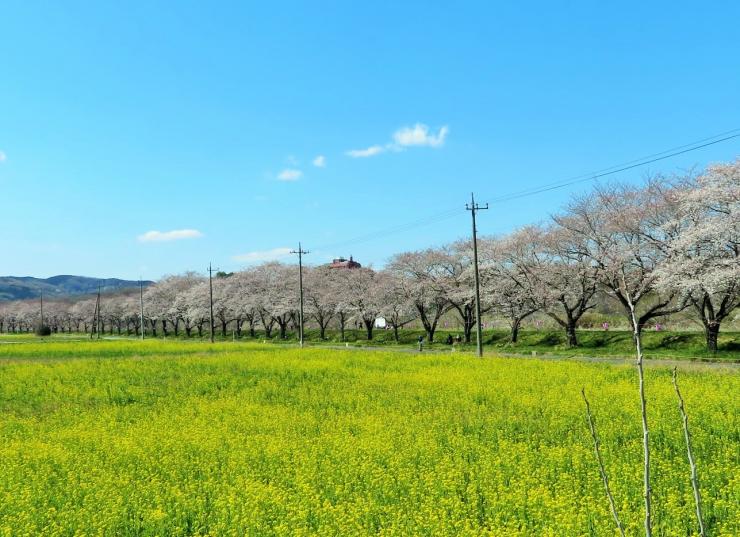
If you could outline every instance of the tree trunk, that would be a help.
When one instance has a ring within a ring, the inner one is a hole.
[[[425,310],[421,307],[417,305],[417,310],[419,313],[420,318],[426,333],[428,343],[433,343],[434,335],[435,334],[438,317],[435,318],[434,322],[431,322],[427,316]]]
[[[567,343],[568,347],[577,347],[578,345],[577,337],[576,332],[576,326],[575,322],[569,321],[567,324],[566,329]]]
[[[720,322],[712,322],[705,325],[705,333],[707,346],[707,350],[711,352],[716,353],[718,349],[718,339],[720,328]]]
[[[471,343],[472,339],[472,330],[475,324],[471,316],[467,316],[464,320],[463,326],[464,334],[464,341],[467,343]]]
[[[513,343],[517,343],[519,330],[520,329],[521,319],[516,319],[511,322],[510,342]]]
[[[167,321],[164,318],[162,321],[162,329],[164,337],[166,338],[168,335]]]
[[[287,329],[288,321],[286,320],[284,321],[278,321],[279,329],[279,335],[280,339],[286,339],[287,337]]]
[[[398,342],[399,344],[399,336],[398,329],[398,325],[394,324],[393,326],[394,338],[397,344]]]
[[[373,337],[374,319],[370,321],[363,319],[363,322],[365,326],[366,330],[367,340],[369,341],[373,339]]]

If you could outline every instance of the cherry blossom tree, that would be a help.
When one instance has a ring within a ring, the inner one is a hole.
[[[520,270],[517,264],[509,261],[516,250],[512,240],[500,240],[489,238],[480,239],[479,246],[480,257],[483,261],[482,268],[483,291],[487,296],[493,311],[507,319],[510,326],[510,341],[516,344],[522,322],[540,309],[536,296],[535,290],[531,287],[528,275]]]
[[[337,307],[340,300],[337,294],[336,276],[338,271],[328,267],[304,268],[304,299],[308,316],[316,322],[319,328],[319,338],[324,341],[326,334],[326,330],[332,320],[337,314]]]
[[[379,306],[380,314],[393,329],[395,342],[399,342],[399,329],[410,323],[417,318],[417,311],[415,307],[413,298],[409,295],[408,281],[394,273],[383,271],[376,274],[373,292],[375,301]]]
[[[514,233],[506,242],[507,247],[502,250],[504,264],[509,266],[500,269],[505,275],[527,290],[533,306],[541,309],[565,330],[568,346],[573,347],[578,345],[576,329],[579,320],[589,310],[595,306],[594,298],[598,290],[597,264],[577,246],[580,236],[562,228],[545,228],[538,226],[528,226]]]
[[[716,351],[721,323],[733,313],[740,303],[740,158],[731,163],[712,166],[694,182],[683,186],[677,194],[678,209],[673,218],[666,226],[670,229],[678,229],[680,233],[672,233],[668,244],[669,252],[667,261],[657,271],[660,290],[677,291],[687,296],[692,308],[697,314],[704,328],[708,351]]]
[[[270,262],[254,268],[256,308],[259,317],[268,338],[270,338],[274,324],[278,325],[281,339],[286,339],[288,325],[295,315],[298,304],[298,289],[296,273],[296,268],[276,262]]]
[[[445,254],[439,250],[428,249],[423,251],[409,252],[394,255],[388,264],[387,270],[398,277],[400,286],[398,291],[412,303],[425,330],[428,342],[432,343],[439,322],[442,317],[452,306],[445,291],[448,273],[445,267],[447,266]]]
[[[255,275],[254,270],[250,269],[244,271],[236,272],[226,280],[227,288],[226,293],[229,303],[229,307],[235,318],[237,336],[241,337],[244,324],[248,326],[250,337],[255,337],[255,326],[258,320],[257,304],[255,290],[258,286]]]
[[[600,287],[620,304],[631,327],[635,316],[635,328],[639,334],[649,320],[674,314],[685,308],[688,304],[684,295],[677,289],[658,286],[658,269],[666,260],[668,245],[675,237],[677,230],[667,226],[675,209],[672,191],[661,186],[661,181],[657,180],[643,188],[626,185],[599,187],[593,193],[576,198],[568,207],[565,213],[554,217],[555,223],[571,237],[570,247],[575,255],[590,259],[597,269],[595,273]]]
[[[440,275],[437,282],[440,286],[440,291],[450,305],[450,309],[458,314],[463,326],[464,338],[466,343],[470,343],[472,331],[478,321],[475,311],[475,304],[473,256],[472,243],[468,240],[462,240],[441,248],[436,251],[433,271]],[[490,310],[491,306],[482,294],[481,299],[481,314]]]
[[[380,315],[381,307],[375,292],[377,273],[371,269],[365,267],[353,269],[336,269],[340,278],[344,280],[343,285],[347,303],[353,314],[365,327],[368,340],[372,340],[375,321]]]

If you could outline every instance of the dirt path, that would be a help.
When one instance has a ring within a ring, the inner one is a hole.
[[[563,361],[576,361],[622,365],[634,365],[635,357],[601,357],[577,355],[566,355],[544,354],[528,355],[502,352],[484,351],[484,357],[497,357],[516,358],[528,360]],[[706,368],[717,369],[726,369],[730,371],[740,371],[740,362],[695,360],[685,359],[664,359],[646,358],[644,362],[647,367],[679,367],[689,369],[693,368],[700,369]],[[324,348],[352,351],[365,350],[419,354],[418,350],[406,347],[401,348],[386,346],[360,346],[318,345],[308,347],[313,349]],[[425,354],[461,354],[472,355],[472,351],[462,351],[433,349],[421,351]]]

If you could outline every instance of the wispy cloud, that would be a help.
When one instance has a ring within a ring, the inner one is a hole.
[[[448,125],[442,126],[438,131],[436,135],[432,133],[427,125],[418,123],[411,127],[405,127],[398,130],[394,133],[393,137],[395,144],[401,147],[418,146],[438,147],[442,146],[449,131]]]
[[[261,251],[254,251],[232,256],[235,261],[249,264],[270,261],[275,261],[291,255],[291,248],[285,247],[280,247],[269,250]]]
[[[312,162],[315,167],[319,167],[322,168],[326,166],[326,159],[324,155],[319,155],[314,158]]]
[[[438,148],[443,145],[450,129],[445,125],[439,128],[436,134],[426,125],[421,123],[416,123],[415,125],[403,127],[397,130],[392,137],[392,141],[383,145],[374,145],[364,149],[355,149],[346,151],[346,155],[353,158],[362,158],[371,157],[389,151],[403,151],[407,148],[412,147],[429,147]]]
[[[0,163],[1,163],[7,160],[7,156],[6,153],[0,150]]]
[[[138,236],[138,242],[161,242],[197,238],[204,236],[200,231],[193,229],[180,229],[182,230],[161,231],[153,230]]]
[[[348,150],[345,155],[355,158],[362,158],[371,157],[379,154],[385,151],[385,148],[379,145],[374,145],[364,149]]]
[[[288,168],[289,169],[285,169],[278,174],[277,179],[281,181],[297,181],[302,177],[303,173],[301,170]]]

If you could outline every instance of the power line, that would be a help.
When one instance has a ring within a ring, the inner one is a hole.
[[[499,203],[531,196],[580,183],[594,180],[694,151],[726,141],[740,137],[740,129],[733,129],[686,144],[591,172],[543,185],[501,196],[491,199],[489,203]],[[316,250],[322,250],[338,248],[371,241],[413,229],[437,223],[463,214],[463,209],[458,207],[409,222],[401,224],[342,241],[321,245]]]
[[[590,180],[596,175],[608,172],[615,173],[622,170],[616,169],[636,164],[643,165],[651,162],[643,162],[657,157],[668,158],[676,155],[668,155],[668,154],[688,148],[697,149],[701,147],[692,147],[698,144],[702,144],[711,140],[716,140],[711,143],[717,143],[740,135],[740,129],[733,129],[691,143],[678,146],[659,152],[628,161],[616,164],[612,166],[582,174],[548,184],[522,191],[523,192],[533,192],[548,187],[558,185],[562,185],[566,186],[574,181],[581,179]],[[714,139],[725,136],[730,136],[719,141]],[[506,197],[519,193],[513,193],[502,197]]]
[[[439,222],[463,213],[463,208],[457,208],[434,214],[427,217],[374,232],[343,241],[322,245],[317,248],[323,250],[337,248],[369,241],[389,235],[409,230],[414,228]]]
[[[495,198],[490,202],[494,203],[512,200],[554,190],[575,184],[590,181],[624,171],[632,169],[666,159],[713,145],[721,142],[740,137],[740,133],[729,136],[686,149],[665,154],[668,152],[659,153],[661,156],[638,162],[620,167],[614,169],[614,167],[605,169],[611,171],[598,172],[584,175],[574,179],[556,183]]]

